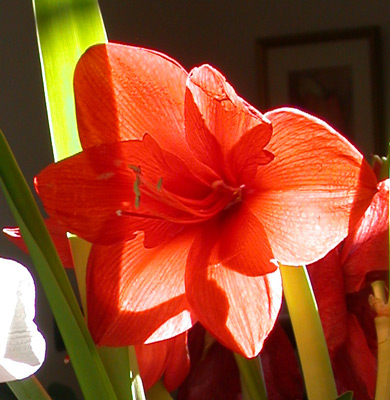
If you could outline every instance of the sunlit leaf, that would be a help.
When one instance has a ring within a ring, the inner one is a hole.
[[[73,74],[77,61],[87,48],[96,43],[102,43],[107,41],[106,35],[97,0],[33,0],[45,92],[54,156],[55,160],[60,160],[81,150],[77,129],[75,114],[73,90]]]

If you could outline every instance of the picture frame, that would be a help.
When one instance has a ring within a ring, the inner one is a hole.
[[[381,47],[380,27],[367,27],[351,30],[319,32],[301,35],[274,37],[257,40],[260,106],[263,111],[285,106],[302,109],[326,121],[355,145],[369,158],[372,154],[387,155],[384,122]]]

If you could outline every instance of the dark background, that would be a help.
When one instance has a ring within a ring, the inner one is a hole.
[[[383,88],[385,123],[389,127],[390,103],[389,91],[390,41],[390,2],[379,0],[302,0],[293,2],[289,0],[223,0],[101,0],[100,4],[109,39],[115,41],[156,49],[169,55],[177,60],[187,69],[205,63],[212,64],[224,74],[239,94],[255,106],[259,107],[258,71],[256,53],[256,40],[263,38],[282,35],[295,35],[304,33],[355,28],[376,25],[381,28],[383,61]],[[52,161],[52,156],[45,109],[32,6],[28,0],[0,0],[0,127],[4,132],[29,183],[40,170]],[[64,352],[55,352],[53,321],[43,295],[39,289],[38,298],[38,322],[48,342],[47,362],[37,375],[46,386],[55,381],[66,384],[73,381],[71,368],[63,364]],[[0,236],[0,255],[22,261],[27,265],[31,264],[27,258]],[[4,198],[0,192],[0,226],[12,226],[14,223]]]

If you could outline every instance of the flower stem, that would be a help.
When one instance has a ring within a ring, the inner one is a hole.
[[[324,335],[315,299],[307,272],[305,266],[293,267],[280,265],[280,269],[282,277],[284,294],[293,328],[304,378],[308,398],[311,400],[324,400],[335,399],[337,396],[337,391]]]
[[[147,392],[147,399],[150,400],[173,400],[172,396],[169,393],[166,389],[162,381],[160,380],[150,388]]]
[[[146,399],[140,374],[136,354],[134,346],[130,346],[128,349],[128,354],[130,366],[130,378],[132,397],[135,400],[146,400]]]
[[[375,325],[376,329],[378,346],[377,367],[377,377],[375,395],[375,400],[385,400],[390,399],[390,356],[389,358],[390,350],[390,313],[388,299],[386,294],[384,282],[382,281],[376,281],[371,284],[374,294],[373,298],[368,299],[378,315],[375,318]]]
[[[260,358],[258,357],[250,359],[247,359],[238,354],[234,353],[235,358],[240,372],[241,384],[243,388],[247,394],[249,399],[254,400],[267,400],[267,396],[266,389],[261,366]]]

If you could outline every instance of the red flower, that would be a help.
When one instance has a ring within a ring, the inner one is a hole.
[[[191,366],[188,376],[178,389],[177,400],[212,400],[216,399],[235,400],[241,399],[241,387],[239,371],[233,353],[210,336],[198,322],[188,331],[188,343]]]
[[[135,346],[140,373],[145,391],[150,388],[163,376],[164,384],[168,391],[173,391],[181,384],[189,372],[190,366],[190,361],[187,346],[187,331],[173,338],[151,344]]]
[[[88,322],[94,339],[98,344],[121,346],[165,339],[186,331],[197,319],[224,345],[249,357],[257,355],[277,316],[281,301],[281,281],[273,259],[290,264],[308,263],[320,258],[341,241],[365,210],[376,190],[375,177],[359,152],[324,122],[294,109],[278,109],[263,115],[239,97],[218,71],[206,65],[194,69],[189,73],[166,56],[149,50],[114,44],[94,46],[81,58],[75,73],[75,88],[78,123],[83,152],[47,168],[36,178],[36,187],[48,213],[62,223],[66,229],[93,243],[87,273]]]
[[[374,395],[376,375],[376,349],[377,345],[374,321],[375,315],[370,308],[368,301],[370,292],[369,283],[377,279],[387,280],[389,257],[389,190],[390,180],[379,182],[377,192],[362,218],[339,248],[332,251],[324,258],[308,267],[309,271],[336,378],[340,391],[353,390],[356,400],[372,399]]]

